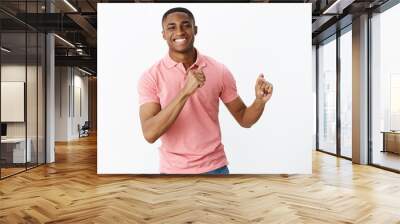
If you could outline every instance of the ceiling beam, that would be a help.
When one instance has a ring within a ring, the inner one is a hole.
[[[79,14],[73,13],[69,14],[67,14],[67,16],[83,29],[88,35],[91,38],[95,39],[97,35],[97,30],[88,22],[86,18],[85,18],[81,15],[78,13]]]
[[[320,30],[321,27],[333,18],[336,16],[328,15],[330,16],[321,16],[317,17],[317,20],[316,21],[312,23],[312,31],[313,33],[319,30]]]
[[[55,65],[58,66],[81,66],[90,68],[95,71],[97,66],[97,61],[95,57],[87,56],[55,56]]]
[[[354,2],[356,1],[354,0],[337,0],[335,1],[323,10],[323,14],[342,14],[345,8],[346,8]]]

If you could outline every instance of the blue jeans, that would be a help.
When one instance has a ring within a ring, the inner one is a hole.
[[[223,166],[223,167],[216,169],[202,174],[214,174],[227,175],[229,174],[229,170],[227,166]]]

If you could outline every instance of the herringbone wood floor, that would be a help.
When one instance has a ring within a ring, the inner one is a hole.
[[[83,140],[56,145],[56,163],[40,167],[4,180],[0,181],[0,223],[180,223],[363,223],[400,223],[400,175],[372,167],[355,165],[348,161],[318,152],[314,152],[313,175],[233,175],[226,177],[184,176],[140,176],[136,175],[98,176],[96,172],[96,137],[90,137]]]

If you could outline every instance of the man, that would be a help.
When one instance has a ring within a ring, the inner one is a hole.
[[[237,93],[235,80],[229,70],[222,64],[207,56],[200,54],[198,50],[193,47],[197,28],[193,14],[185,8],[172,8],[163,15],[162,22],[162,34],[169,47],[168,54],[144,73],[140,79],[138,84],[141,124],[144,137],[149,143],[153,143],[161,136],[162,144],[160,150],[160,172],[170,174],[196,174],[200,173],[217,174],[229,174],[228,164],[221,139],[220,127],[218,119],[219,97],[223,101],[230,112],[236,120],[242,127],[249,128],[259,119],[263,112],[266,102],[272,97],[273,86],[261,75],[256,79],[255,92],[256,98],[250,107],[247,107]]]

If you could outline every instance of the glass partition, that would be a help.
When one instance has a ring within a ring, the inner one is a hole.
[[[37,120],[38,114],[38,100],[37,102],[38,94],[37,82],[38,78],[38,47],[37,49],[38,41],[38,36],[36,32],[28,32],[27,35],[27,83],[27,97],[26,101],[27,107],[26,106],[27,114],[27,150],[31,152],[30,155],[31,157],[29,162],[28,160],[27,167],[29,168],[37,165],[37,161],[38,153],[37,154],[38,146],[37,142],[38,127]]]
[[[3,33],[1,35],[1,45],[2,49],[1,56],[1,108],[0,106],[1,114],[2,135],[1,140],[1,172],[2,178],[26,170],[26,162],[31,162],[31,150],[27,151],[26,130],[26,89],[26,80],[27,70],[26,59],[27,54],[26,41],[26,32],[12,33]]]
[[[13,13],[9,13],[0,12],[0,45],[1,49],[0,60],[0,79],[1,83],[0,88],[1,92],[0,103],[1,138],[0,151],[0,177],[1,179],[39,165],[45,163],[45,68],[45,61],[46,57],[45,46],[46,43],[45,34],[14,17],[23,16],[25,12],[32,13],[41,13],[45,12],[45,1],[0,1],[0,7],[9,11],[13,9]]]
[[[336,38],[332,36],[331,40],[323,44],[319,45],[318,52],[318,113],[319,117],[318,122],[318,149],[327,152],[336,154]]]

